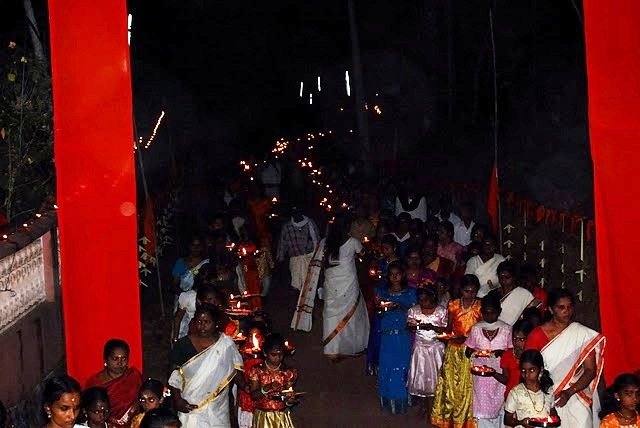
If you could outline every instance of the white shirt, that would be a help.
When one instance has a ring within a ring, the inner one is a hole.
[[[518,320],[526,307],[534,300],[534,296],[527,290],[518,286],[502,298],[502,311],[499,317],[500,320],[511,326]]]
[[[407,211],[403,207],[398,197],[396,197],[395,202],[395,215],[397,216],[402,213],[406,212],[410,215],[412,219],[417,218],[426,223],[427,213],[427,205],[425,197],[421,197],[418,206],[412,211]],[[416,198],[409,198],[408,203],[410,203]]]
[[[541,418],[550,416],[550,409],[554,406],[552,393],[545,394],[540,390],[536,392],[529,391],[521,382],[509,392],[506,402],[504,410],[510,413],[515,413],[517,419],[534,418]]]
[[[477,294],[477,298],[482,298],[492,290],[499,287],[497,272],[497,268],[500,263],[506,259],[502,255],[495,253],[493,257],[484,263],[479,255],[470,258],[467,262],[465,274],[472,274],[478,277],[480,284],[480,288]],[[491,288],[488,283],[490,280],[492,284]]]
[[[471,243],[471,231],[475,225],[475,221],[471,221],[468,229],[462,220],[459,224],[454,224],[454,241],[466,247]]]

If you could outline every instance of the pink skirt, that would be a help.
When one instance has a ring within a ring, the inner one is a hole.
[[[445,346],[442,342],[436,340],[432,341],[423,341],[416,337],[413,349],[408,376],[408,390],[411,395],[423,397],[431,396],[435,395],[439,372],[442,365]]]

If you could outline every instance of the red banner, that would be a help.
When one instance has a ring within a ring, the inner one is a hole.
[[[584,0],[589,109],[589,128],[592,158],[594,163],[594,183],[597,265],[602,329],[607,339],[605,374],[607,382],[611,383],[618,374],[637,370],[640,366],[640,356],[636,330],[640,324],[640,314],[636,303],[640,289],[637,277],[637,250],[640,245],[640,234],[635,232],[640,211],[640,181],[637,177],[638,167],[635,160],[640,148],[640,77],[640,57],[636,44],[640,37],[640,2],[636,0],[619,0],[613,3],[600,0]]]
[[[142,357],[137,255],[135,174],[133,152],[132,103],[126,5],[125,0],[49,0],[49,8],[54,108],[55,152],[59,214],[62,284],[67,362],[69,373],[83,383],[89,375],[103,369],[102,349],[106,340],[116,337],[126,340],[131,347],[130,363],[141,369]]]

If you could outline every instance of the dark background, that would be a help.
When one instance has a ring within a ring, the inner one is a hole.
[[[585,57],[580,5],[568,0],[549,0],[456,2],[439,0],[405,1],[359,0],[356,5],[367,102],[379,104],[385,114],[370,121],[373,151],[377,159],[421,159],[425,173],[450,177],[454,181],[486,182],[493,159],[493,71],[488,9],[493,9],[499,115],[498,137],[502,185],[551,207],[590,214],[592,210],[591,166],[587,133]],[[261,157],[276,138],[316,128],[355,129],[354,100],[344,94],[344,70],[352,70],[347,1],[302,2],[289,0],[275,2],[169,1],[129,0],[129,11],[134,15],[132,53],[136,129],[140,135],[148,136],[161,109],[168,111],[154,146],[145,153],[145,166],[151,182],[161,183],[169,165],[170,154],[189,165],[196,176],[198,171],[227,168],[249,152]],[[9,40],[24,42],[27,34],[20,0],[5,0],[0,24],[3,49]],[[46,1],[33,0],[39,25],[46,40]],[[316,75],[322,75],[323,92],[314,94],[314,106],[308,106],[308,90],[315,86]],[[359,149],[353,140],[343,139],[345,156],[359,157]],[[298,98],[300,80],[305,80],[305,98]]]

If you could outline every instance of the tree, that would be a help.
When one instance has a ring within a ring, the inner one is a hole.
[[[22,47],[11,41],[6,52],[7,60],[2,62],[0,70],[0,166],[2,173],[0,177],[0,188],[3,193],[3,206],[6,217],[10,220],[23,212],[29,212],[38,207],[47,194],[52,193],[54,183],[52,112],[51,84],[46,61],[29,57]]]

